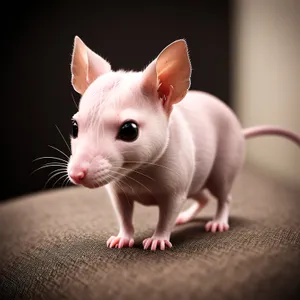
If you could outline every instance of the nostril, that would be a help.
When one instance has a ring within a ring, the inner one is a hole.
[[[84,170],[82,170],[78,172],[71,171],[73,172],[69,172],[71,173],[69,174],[72,180],[76,182],[81,182],[79,181],[83,180],[86,175],[86,171]]]
[[[85,177],[85,173],[84,172],[80,172],[75,176],[80,180],[81,180]]]

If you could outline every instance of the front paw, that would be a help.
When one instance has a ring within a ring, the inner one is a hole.
[[[206,231],[217,232],[217,231],[221,232],[229,230],[229,225],[227,221],[220,220],[216,219],[218,220],[213,220],[206,223],[205,227]]]
[[[159,245],[160,249],[160,250],[164,250],[167,248],[171,248],[172,246],[171,242],[167,239],[162,238],[150,237],[152,238],[148,238],[143,241],[143,245],[145,250],[149,248],[153,251],[155,251]]]
[[[111,236],[107,241],[107,247],[112,248],[116,248],[133,247],[134,243],[134,239],[129,237],[119,236]]]

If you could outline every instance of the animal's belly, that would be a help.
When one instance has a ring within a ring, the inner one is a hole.
[[[125,195],[127,198],[140,203],[141,204],[146,206],[157,205],[157,196],[155,192],[154,194],[153,186],[149,185],[145,182],[142,183],[140,180],[138,185],[137,182],[130,181],[130,183],[129,184],[128,180],[126,184],[122,184],[122,190],[121,190]]]
[[[148,196],[150,195],[145,195],[143,196],[135,196],[133,199],[137,202],[143,205],[148,206],[152,206],[157,205],[157,202],[155,198],[151,197]]]
[[[209,179],[210,172],[212,168],[213,164],[213,160],[205,160],[207,161],[197,162],[196,161],[196,165],[194,174],[192,182],[190,186],[188,194],[188,198],[192,198],[199,194],[199,192],[200,192],[204,189],[208,179]]]

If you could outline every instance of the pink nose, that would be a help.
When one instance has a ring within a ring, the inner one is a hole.
[[[80,183],[84,178],[86,175],[86,171],[84,170],[79,170],[81,171],[76,171],[78,172],[71,171],[69,175],[72,180],[76,183]]]

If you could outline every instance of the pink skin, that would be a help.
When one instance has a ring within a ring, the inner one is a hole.
[[[267,134],[278,134],[291,139],[300,145],[300,137],[294,134],[275,127],[260,127],[243,131],[239,122],[232,110],[217,98],[204,92],[190,91],[191,66],[185,40],[175,41],[163,50],[156,59],[141,72],[112,71],[110,64],[86,46],[80,38],[75,37],[71,67],[72,77],[72,84],[75,90],[82,95],[78,112],[72,117],[78,123],[78,136],[71,138],[71,154],[68,166],[69,177],[72,182],[90,188],[105,186],[110,197],[119,223],[119,234],[108,239],[107,246],[111,248],[133,247],[134,243],[134,228],[132,222],[134,202],[137,201],[145,205],[156,205],[159,209],[159,218],[154,234],[143,241],[144,249],[163,250],[172,247],[170,237],[175,224],[183,224],[194,218],[209,200],[207,190],[217,199],[217,209],[214,218],[205,225],[207,231],[225,231],[229,229],[228,218],[229,213],[230,191],[234,180],[243,164],[245,147],[245,137]],[[130,120],[136,123],[139,131],[136,139],[129,141],[122,140],[118,135],[121,125]],[[180,213],[182,206],[188,198],[195,200],[195,204],[187,210]]]

